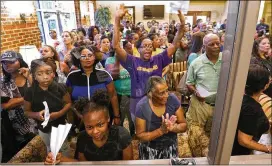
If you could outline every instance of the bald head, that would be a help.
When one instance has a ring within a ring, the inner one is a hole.
[[[213,58],[218,58],[220,51],[220,42],[219,37],[215,34],[212,33],[205,35],[203,39],[203,44],[205,48],[206,55],[210,58],[215,57]]]
[[[217,40],[218,39],[219,41],[219,37],[215,34],[211,33],[206,35],[205,35],[203,39],[203,45],[206,46],[207,46],[208,43],[213,40]]]

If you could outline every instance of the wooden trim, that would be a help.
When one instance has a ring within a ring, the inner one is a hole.
[[[132,8],[133,10],[133,22],[136,26],[135,17],[135,6],[125,6],[125,8]]]
[[[81,21],[81,16],[80,5],[80,1],[78,0],[74,0],[74,4],[75,10],[76,20],[77,28],[81,27],[82,26]]]
[[[193,16],[193,24],[195,25],[196,24],[197,16],[198,16],[202,15],[203,17],[203,15],[208,17],[211,18],[211,11],[188,11],[188,13],[184,15],[187,16]]]

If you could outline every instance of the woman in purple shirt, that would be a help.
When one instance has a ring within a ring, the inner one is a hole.
[[[126,51],[122,48],[121,48],[119,43],[120,39],[119,28],[120,30],[120,22],[125,14],[127,13],[127,9],[124,8],[124,5],[121,5],[119,10],[116,11],[115,20],[113,40],[113,47],[116,51],[116,56],[120,61],[121,65],[129,72],[131,79],[131,87],[130,110],[132,119],[135,124],[135,111],[136,105],[139,101],[145,94],[144,91],[147,80],[150,76],[162,76],[162,69],[171,63],[172,56],[175,52],[179,45],[179,41],[180,41],[184,34],[184,30],[185,20],[183,14],[179,11],[178,16],[180,20],[180,27],[174,39],[173,44],[169,47],[163,52],[157,55],[151,57],[153,48],[151,40],[146,38],[138,42],[137,47],[138,51],[140,54],[140,58],[134,56],[126,53]]]

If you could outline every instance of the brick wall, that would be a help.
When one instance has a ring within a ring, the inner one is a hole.
[[[38,21],[35,10],[34,6],[34,2],[32,3],[34,11],[31,16],[26,16],[26,18],[25,22],[20,19],[19,12],[17,16],[11,16],[10,17],[8,8],[1,4],[1,53],[2,53],[7,50],[12,50],[19,51],[19,47],[21,46],[28,45],[34,45],[38,48],[41,46],[40,31],[38,27]]]

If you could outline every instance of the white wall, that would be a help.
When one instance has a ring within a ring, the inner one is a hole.
[[[177,14],[172,14],[168,12],[170,9],[170,1],[96,1],[97,5],[97,7],[102,6],[109,6],[112,14],[112,17],[111,22],[114,23],[114,18],[115,12],[118,8],[120,4],[124,3],[125,6],[135,6],[135,23],[140,22],[140,21],[145,23],[145,27],[148,21],[152,21],[149,19],[150,20],[143,19],[143,5],[165,5],[165,10],[164,19],[156,19],[157,21],[162,22],[168,22],[172,20],[172,19],[176,20],[179,18],[175,15]],[[224,1],[215,1],[217,2],[209,1],[198,1],[194,2],[190,2],[189,11],[211,11],[211,21],[220,21],[222,16],[224,15],[225,8],[226,2]]]

